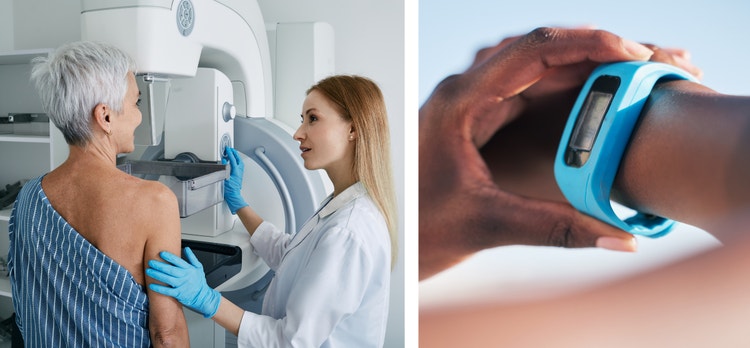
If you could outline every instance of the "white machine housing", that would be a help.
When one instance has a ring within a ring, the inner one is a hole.
[[[82,0],[81,39],[107,42],[122,49],[135,59],[139,76],[146,80],[157,81],[153,95],[168,95],[162,102],[149,97],[157,119],[148,120],[149,125],[157,128],[147,132],[154,146],[160,136],[158,127],[164,123],[164,158],[171,158],[184,152],[192,152],[202,160],[218,161],[223,147],[228,142],[255,162],[268,174],[281,197],[286,223],[276,224],[292,234],[313,213],[328,191],[319,173],[305,170],[298,149],[289,132],[273,120],[273,91],[270,53],[266,30],[260,9],[255,0]],[[194,241],[238,246],[242,251],[241,271],[215,288],[228,296],[235,292],[246,298],[244,291],[250,285],[257,287],[270,280],[268,266],[252,252],[247,232],[236,223],[224,202],[181,220],[184,238]],[[226,332],[211,321],[186,310],[192,346],[224,346]],[[253,166],[247,166],[245,181],[252,175]],[[333,31],[319,25],[316,33]],[[227,114],[239,116],[233,121],[225,121]],[[322,75],[309,75],[305,77],[314,80]],[[304,95],[304,88],[300,93],[299,106]],[[332,70],[332,58],[329,64],[322,64]],[[163,122],[160,110],[166,110]],[[331,37],[329,53],[333,54]],[[304,82],[308,86],[315,81]]]
[[[220,161],[224,146],[233,144],[233,116],[238,115],[271,118],[273,114],[272,79],[269,46],[262,14],[256,1],[231,0],[82,0],[81,25],[81,39],[108,42],[124,50],[136,61],[138,73],[167,83],[169,101],[149,98],[149,102],[158,110],[166,109],[166,115],[146,115],[150,127],[157,128],[164,124],[164,157],[170,159],[181,153],[190,152],[205,161]],[[183,223],[183,233],[213,237],[230,230],[234,220],[225,204],[218,204],[188,218]],[[149,133],[155,141],[160,136],[152,129]],[[200,98],[209,98],[205,103],[200,103]]]
[[[316,208],[330,189],[320,174],[305,170],[296,145],[289,132],[275,129],[283,126],[273,121],[273,93],[270,52],[266,29],[260,9],[255,0],[81,0],[81,39],[107,42],[121,48],[135,59],[140,80],[157,81],[154,96],[166,95],[169,100],[159,101],[157,96],[148,98],[155,105],[148,110],[165,110],[164,159],[185,152],[194,152],[201,160],[218,161],[220,152],[228,142],[259,164],[272,179],[283,201],[287,233],[294,233]],[[302,55],[314,60],[313,74],[300,72],[302,57],[278,64],[277,68],[282,71],[293,70],[308,86],[333,69],[333,59],[325,56],[324,51],[333,54],[332,29],[325,24],[311,25],[313,35],[308,34],[297,25],[279,46],[281,56],[294,55],[292,39],[305,48]],[[229,220],[234,221],[224,203],[197,214],[208,215],[183,224],[183,233],[215,242],[225,242]],[[239,138],[222,140],[232,123]],[[231,82],[232,98],[226,94],[227,86],[223,74]],[[298,106],[304,96],[304,87],[292,86],[300,95]],[[235,121],[223,123],[227,114],[239,116]],[[243,282],[228,281],[226,286],[233,288]],[[159,127],[161,120],[151,120],[151,126]],[[152,130],[149,137],[158,138],[157,132]],[[203,90],[203,79],[211,90]],[[325,49],[315,49],[322,42]],[[312,59],[303,53],[314,53]],[[228,103],[231,111],[224,109]]]
[[[257,117],[271,117],[273,113],[272,84],[270,54],[262,13],[256,1],[235,0],[82,0],[81,35],[83,40],[103,41],[114,44],[128,53],[137,61],[137,71],[171,77],[195,77],[198,66],[215,68],[225,74],[233,84],[235,106],[238,115]]]
[[[173,159],[184,153],[190,153],[203,161],[220,162],[226,146],[234,146],[234,113],[232,84],[223,73],[215,69],[200,67],[192,79],[172,79],[169,100],[166,107],[164,146],[164,158]],[[216,236],[230,230],[233,226],[234,219],[226,204],[216,204],[188,217],[182,219],[182,234]]]

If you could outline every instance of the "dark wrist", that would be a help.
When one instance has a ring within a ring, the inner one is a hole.
[[[706,228],[711,220],[722,219],[738,207],[750,203],[750,194],[740,175],[750,175],[750,156],[745,155],[750,147],[750,137],[744,129],[750,129],[750,119],[747,114],[750,109],[750,98],[723,95],[697,83],[682,81],[672,81],[658,84],[651,93],[620,165],[613,189],[613,198],[636,209]]]

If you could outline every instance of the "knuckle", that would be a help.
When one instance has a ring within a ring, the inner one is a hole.
[[[621,40],[621,38],[607,31],[603,30],[593,30],[591,34],[594,40],[604,42],[613,40],[617,40],[617,41]]]
[[[539,27],[534,29],[528,34],[526,36],[528,42],[533,45],[542,45],[549,42],[554,41],[558,36],[559,38],[560,31],[559,29],[548,27]]]
[[[597,46],[605,47],[610,48],[616,48],[623,47],[625,39],[610,32],[603,30],[593,30],[591,36],[591,40],[597,44]]]
[[[552,246],[563,247],[573,247],[574,245],[575,235],[573,227],[573,220],[570,216],[561,217],[553,224],[548,236],[548,245]]]
[[[645,43],[641,43],[641,44],[654,51],[658,50],[659,48],[660,47],[655,44],[646,42]]]
[[[491,48],[487,47],[480,49],[476,52],[475,56],[475,60],[480,60],[484,58],[491,50]]]
[[[461,76],[457,74],[453,74],[448,76],[438,83],[437,88],[436,86],[436,91],[449,91],[455,88],[455,86],[458,82]]]
[[[462,86],[463,84],[461,77],[462,75],[457,74],[453,74],[443,79],[436,87],[433,92],[433,96],[440,100],[444,100],[455,101],[459,95],[464,89]]]

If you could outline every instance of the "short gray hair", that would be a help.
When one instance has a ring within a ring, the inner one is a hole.
[[[65,44],[49,54],[48,57],[36,57],[32,61],[31,79],[34,83],[41,99],[44,110],[55,125],[63,134],[67,143],[71,145],[84,146],[91,140],[92,134],[90,125],[92,112],[99,103],[105,104],[118,113],[123,110],[123,101],[127,92],[127,74],[135,71],[135,62],[125,52],[114,46],[106,43],[81,41]]]

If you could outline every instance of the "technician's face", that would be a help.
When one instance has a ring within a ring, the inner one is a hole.
[[[351,122],[344,120],[330,101],[318,91],[313,90],[306,98],[303,104],[302,115],[302,123],[294,135],[294,139],[300,142],[301,155],[304,160],[305,168],[312,170],[316,169],[335,170],[344,170],[351,171],[351,165],[353,161],[354,145]]]

